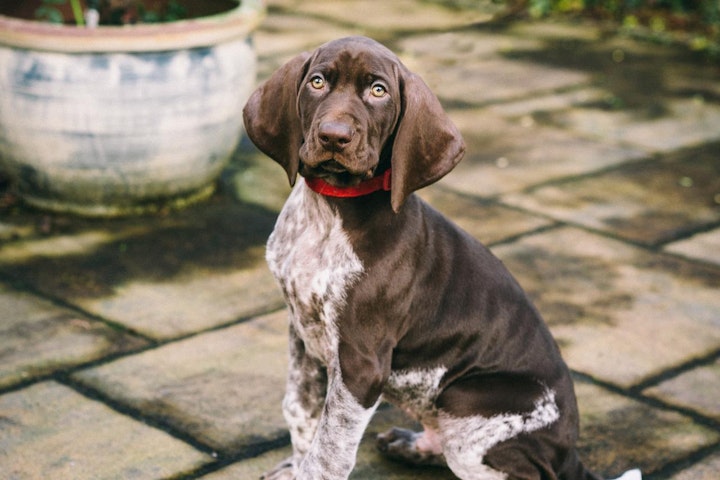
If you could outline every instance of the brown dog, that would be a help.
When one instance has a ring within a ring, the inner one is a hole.
[[[267,261],[283,290],[290,312],[290,368],[283,408],[291,433],[294,456],[266,475],[264,479],[345,480],[353,468],[360,439],[382,397],[403,407],[424,425],[424,433],[394,429],[379,437],[379,447],[392,457],[419,464],[447,464],[461,479],[596,479],[577,459],[578,412],[570,374],[543,320],[505,267],[485,248],[411,193],[441,178],[454,167],[464,154],[464,143],[437,100],[420,78],[407,70],[393,53],[369,38],[351,37],[328,43],[311,54],[303,54],[289,61],[252,95],[244,111],[247,133],[257,147],[283,166],[292,185],[302,175],[284,207],[268,243]]]

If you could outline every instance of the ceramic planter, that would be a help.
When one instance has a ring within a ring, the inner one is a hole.
[[[227,163],[242,134],[242,108],[253,87],[256,73],[256,57],[249,38],[265,12],[260,0],[243,0],[242,4],[220,14],[179,22],[90,29],[24,20],[0,15],[0,171],[9,177],[25,201],[40,208],[85,215],[104,216],[141,213],[168,206],[178,206],[210,195],[216,178]]]

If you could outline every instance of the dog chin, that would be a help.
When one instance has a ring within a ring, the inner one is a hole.
[[[342,188],[355,186],[361,183],[365,178],[362,176],[354,175],[349,172],[339,172],[314,171],[310,172],[301,172],[301,176],[308,178],[320,178],[332,186]]]
[[[366,180],[372,178],[373,174],[372,170],[362,174],[356,174],[338,167],[337,162],[322,162],[318,167],[310,167],[303,163],[299,173],[304,177],[309,178],[320,178],[333,186],[342,188],[355,186]],[[323,168],[327,165],[331,165],[331,168]]]

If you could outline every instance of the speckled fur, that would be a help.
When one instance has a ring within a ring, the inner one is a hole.
[[[347,478],[354,465],[356,453],[362,434],[376,407],[364,409],[344,386],[340,372],[338,357],[337,313],[344,304],[347,290],[363,272],[363,267],[350,246],[337,213],[325,202],[300,182],[293,191],[281,213],[267,246],[267,260],[270,268],[280,284],[290,309],[291,336],[290,361],[286,395],[283,402],[284,415],[289,426],[294,452],[292,465],[287,465],[274,475],[270,474],[265,478],[293,478],[314,480]],[[291,469],[295,477],[289,477],[287,471]]]

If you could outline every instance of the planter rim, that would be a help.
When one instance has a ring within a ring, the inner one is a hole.
[[[100,26],[93,29],[68,25],[58,25],[40,21],[22,19],[0,15],[0,45],[28,49],[72,53],[111,52],[136,52],[161,51],[209,46],[247,36],[260,24],[265,14],[264,2],[260,0],[242,0],[239,5],[230,10],[219,14],[174,22],[120,26]]]

